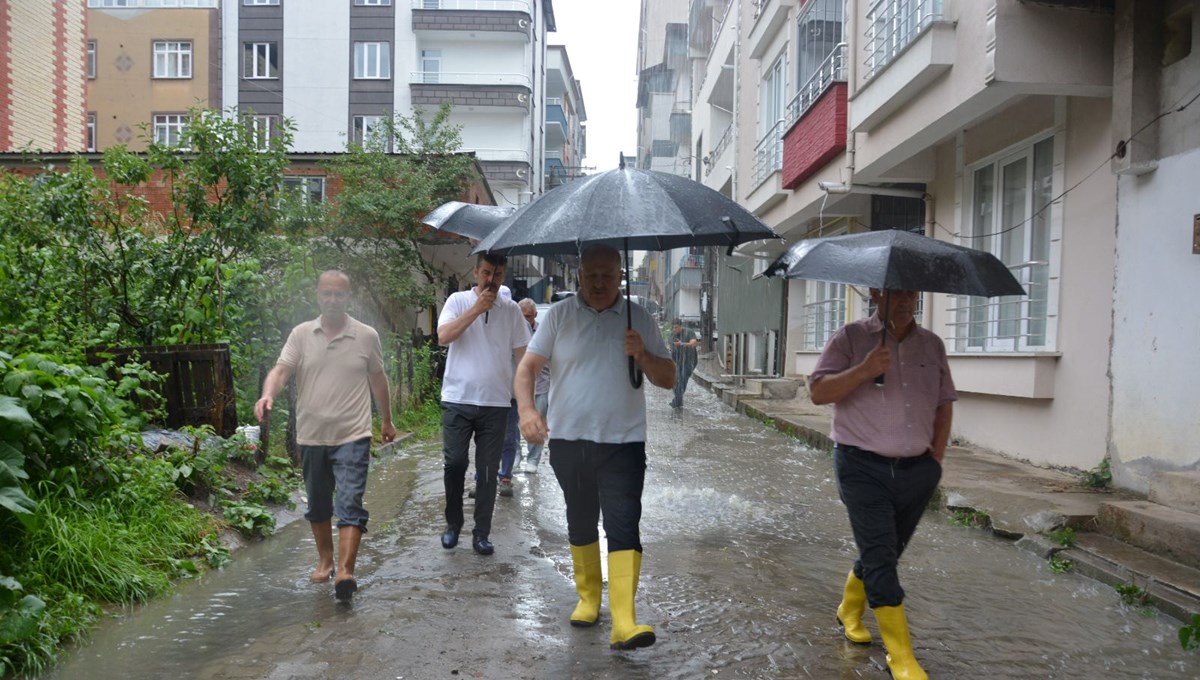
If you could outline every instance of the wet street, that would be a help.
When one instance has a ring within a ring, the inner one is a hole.
[[[844,511],[837,500],[830,458],[732,411],[702,389],[692,388],[679,414],[666,407],[671,394],[648,386],[651,403],[649,457],[642,532],[645,552],[638,603],[639,621],[657,627],[658,644],[635,652],[610,652],[607,609],[595,629],[570,628],[566,620],[574,604],[562,498],[546,458],[538,474],[517,474],[515,497],[497,499],[493,557],[476,556],[467,545],[444,551],[437,540],[443,528],[440,443],[411,445],[377,462],[366,500],[372,519],[358,564],[359,594],[350,606],[334,603],[331,585],[306,582],[316,554],[306,522],[292,523],[266,542],[238,552],[228,568],[182,584],[177,594],[110,621],[50,677],[62,680],[109,678],[342,678],[346,679],[509,678],[888,678],[873,617],[866,619],[877,641],[866,648],[843,642],[833,614],[854,552]],[[944,514],[928,513],[900,566],[917,657],[933,679],[1099,678],[1194,679],[1200,677],[1200,654],[1180,650],[1177,620],[1123,605],[1112,588],[1078,575],[1052,573],[1046,562],[985,531],[951,525]]]

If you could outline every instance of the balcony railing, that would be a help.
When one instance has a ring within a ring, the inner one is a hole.
[[[468,10],[491,11],[519,11],[531,14],[530,4],[525,0],[412,0],[412,9],[437,10]]]
[[[705,176],[707,177],[718,163],[722,155],[729,145],[732,139],[733,126],[731,122],[726,128],[722,135],[708,157],[709,162],[705,164]]]
[[[550,160],[558,160],[561,162],[563,158],[563,151],[545,151],[545,159],[549,161]]]
[[[562,106],[562,98],[551,98],[549,97],[545,99],[545,104],[548,106]]]
[[[490,162],[523,162],[527,164],[530,162],[530,155],[527,150],[519,149],[500,149],[474,148],[466,150],[473,152],[479,161]]]
[[[784,120],[781,119],[767,132],[755,148],[754,175],[754,187],[760,186],[772,173],[780,170],[782,166]]]
[[[948,339],[955,352],[1002,352],[1045,351],[1054,349],[1056,341],[1053,329],[1053,319],[1048,306],[1050,279],[1048,261],[1029,261],[1007,267],[1028,292],[1028,297],[1008,296],[993,298],[950,296],[947,310],[954,320],[948,323],[954,329]]]
[[[88,0],[87,7],[102,9],[130,9],[145,8],[149,9],[160,8],[198,8],[205,9],[218,7],[218,0]]]
[[[411,72],[411,84],[438,84],[495,86],[499,85],[510,86],[521,86],[532,89],[532,82],[528,74],[516,73],[496,73],[425,71]]]
[[[845,71],[846,43],[837,45],[826,60],[818,67],[816,71],[799,89],[796,95],[787,106],[785,121],[785,128],[790,128],[792,124],[804,115],[807,111],[834,82],[845,82]]]
[[[867,16],[867,55],[865,61],[867,79],[873,78],[921,36],[935,22],[943,20],[943,0],[875,0]]]
[[[562,106],[554,104],[549,104],[546,108],[546,123],[557,123],[561,125],[564,132],[568,127],[568,122]]]

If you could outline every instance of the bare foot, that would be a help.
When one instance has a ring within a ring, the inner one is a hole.
[[[314,570],[310,576],[310,582],[319,583],[328,581],[333,576],[333,567],[320,567],[320,566]]]

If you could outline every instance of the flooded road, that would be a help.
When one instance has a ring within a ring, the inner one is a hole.
[[[837,500],[830,458],[734,412],[702,389],[691,389],[679,414],[667,408],[671,393],[650,387],[650,436],[642,534],[645,551],[638,605],[639,620],[657,627],[658,644],[632,653],[608,650],[607,611],[596,629],[571,629],[566,620],[575,602],[561,493],[545,458],[539,474],[517,475],[515,497],[497,499],[493,557],[478,557],[468,547],[440,548],[442,493],[440,443],[414,445],[376,463],[366,499],[372,522],[358,561],[359,594],[350,606],[334,603],[331,586],[307,583],[315,552],[306,522],[291,524],[266,542],[238,552],[230,567],[181,586],[178,593],[108,623],[50,677],[60,680],[108,678],[502,678],[862,678],[887,679],[881,643],[860,647],[844,642],[833,616],[854,551],[843,509]],[[900,566],[917,657],[933,679],[1099,678],[1192,679],[1200,677],[1200,654],[1179,649],[1177,620],[1121,605],[1114,589],[1078,575],[1052,573],[1045,562],[984,531],[950,525],[944,514],[928,513]]]

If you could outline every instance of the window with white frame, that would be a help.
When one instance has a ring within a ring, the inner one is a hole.
[[[422,76],[422,82],[427,83],[438,83],[440,78],[442,51],[439,49],[423,49],[420,53],[420,61]]]
[[[278,125],[278,116],[255,114],[249,118],[248,123],[251,129],[255,144],[258,149],[264,149],[268,148],[270,140],[276,136]]]
[[[382,135],[386,134],[386,127],[384,123],[384,116],[378,115],[355,115],[352,122],[353,126],[352,141],[361,145],[364,145],[375,139],[377,135]]]
[[[325,189],[325,176],[284,176],[282,182],[284,191],[291,192],[305,205],[312,205],[322,203],[324,199]]]
[[[804,350],[813,351],[821,351],[835,332],[847,322],[847,285],[820,281],[805,281],[806,297],[803,313],[804,335]]]
[[[249,6],[277,6],[280,4],[280,0],[244,0],[244,5]]]
[[[153,125],[154,143],[169,146],[176,146],[180,144],[187,121],[187,114],[155,114],[153,118]]]
[[[89,113],[87,117],[86,142],[86,151],[91,152],[95,152],[97,148],[96,136],[97,132],[97,117],[95,113]]]
[[[760,140],[755,150],[754,173],[754,186],[759,185],[774,172],[781,169],[783,152],[782,134],[783,120],[787,103],[787,89],[786,56],[781,54],[764,74],[759,93],[760,131]]]
[[[390,45],[386,42],[354,42],[354,79],[390,79]]]
[[[279,58],[277,44],[272,42],[262,42],[258,43],[244,43],[244,78],[251,79],[270,79],[278,77],[278,66]]]
[[[154,41],[153,46],[153,77],[157,79],[184,79],[192,77],[192,43],[188,41]]]
[[[137,0],[88,0],[88,8],[118,8],[135,7],[137,3]]]
[[[95,79],[97,72],[97,40],[88,40],[87,45],[87,77],[90,79]]]
[[[391,0],[354,0],[354,4],[358,6],[389,6],[392,4]]]
[[[1005,264],[1028,292],[1028,296],[1008,296],[996,298],[958,297],[955,345],[956,351],[1018,351],[1051,350],[1055,344],[1053,328],[1049,324],[1051,223],[1058,205],[1051,205],[1054,183],[1054,137],[1049,136],[1018,150],[968,168],[970,214],[965,221],[970,228],[963,245],[991,252]]]

